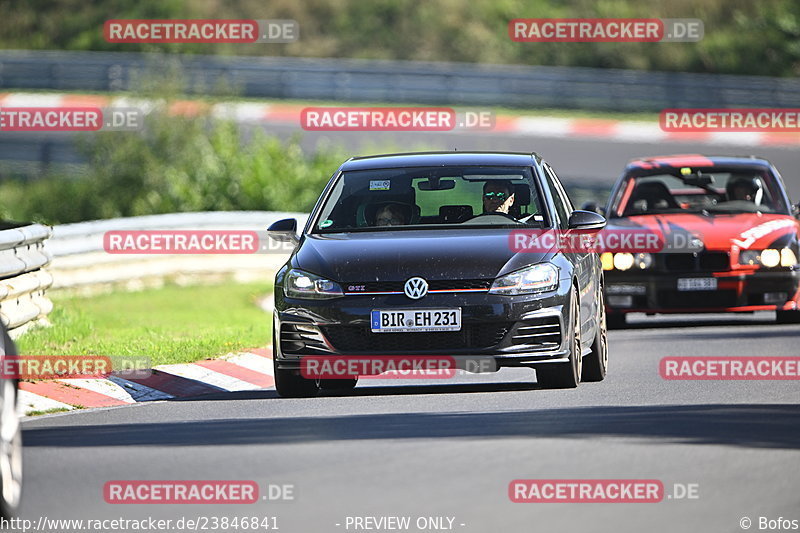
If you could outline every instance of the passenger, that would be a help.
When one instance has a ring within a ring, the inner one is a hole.
[[[379,208],[376,214],[376,226],[387,226],[406,225],[408,222],[408,217],[399,204],[387,204],[380,208]]]
[[[509,214],[509,210],[514,203],[514,199],[513,186],[509,180],[497,180],[495,181],[488,181],[484,184],[483,191],[483,205],[484,213],[498,213]]]

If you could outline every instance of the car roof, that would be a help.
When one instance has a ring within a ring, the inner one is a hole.
[[[342,171],[373,169],[435,166],[531,166],[533,159],[541,163],[541,158],[538,154],[531,152],[477,152],[441,151],[439,152],[423,152],[388,154],[351,158],[340,167]]]
[[[767,160],[753,156],[708,156],[700,154],[679,154],[675,155],[657,156],[633,159],[627,165],[626,170],[639,169],[655,169],[661,167],[711,167],[715,166],[724,167],[746,167],[750,168],[761,167],[770,167],[771,165]]]

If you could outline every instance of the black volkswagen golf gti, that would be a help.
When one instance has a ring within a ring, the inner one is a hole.
[[[606,220],[596,213],[575,210],[553,169],[537,154],[441,152],[387,155],[349,159],[337,170],[322,193],[300,236],[295,218],[278,221],[268,229],[272,238],[297,244],[289,260],[276,274],[273,355],[276,390],[283,397],[312,397],[322,388],[347,388],[355,386],[358,376],[347,379],[325,379],[301,371],[302,358],[337,357],[477,357],[494,362],[493,371],[501,367],[535,367],[539,385],[549,388],[572,388],[582,381],[600,381],[605,377],[608,357],[602,271],[598,254],[590,250],[574,253],[556,246],[518,249],[513,244],[514,233],[557,231],[599,232]]]

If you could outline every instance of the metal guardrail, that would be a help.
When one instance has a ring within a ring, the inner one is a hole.
[[[14,338],[36,323],[45,323],[47,316],[53,308],[52,303],[46,295],[46,290],[53,284],[53,277],[44,267],[50,263],[51,257],[45,247],[45,241],[52,235],[52,229],[38,224],[15,226],[10,224],[0,228],[0,318]]]
[[[497,65],[458,63],[268,57],[170,56],[182,64],[191,88],[204,93],[224,82],[249,97],[430,104],[435,105],[475,105],[571,108],[622,111],[653,111],[675,107],[800,107],[800,80],[789,78],[568,67]],[[137,71],[164,64],[163,56],[129,53],[38,51],[0,51],[0,89],[33,89],[112,91],[130,90]]]
[[[245,211],[228,212],[196,212],[121,218],[55,226],[48,247],[53,257],[50,269],[54,278],[53,289],[67,289],[85,293],[97,292],[112,288],[138,289],[147,286],[160,286],[166,281],[181,283],[191,283],[201,279],[213,279],[233,276],[237,281],[272,280],[274,273],[286,262],[288,252],[263,253],[242,255],[124,254],[108,254],[103,247],[103,236],[107,231],[122,230],[160,230],[179,229],[250,230],[264,232],[273,221],[291,217],[297,218],[301,228],[308,214],[292,213]]]

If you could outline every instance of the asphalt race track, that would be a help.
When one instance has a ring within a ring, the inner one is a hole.
[[[535,151],[544,157],[555,169],[567,187],[577,184],[603,187],[609,190],[628,161],[639,157],[678,154],[730,155],[754,155],[771,161],[781,173],[788,192],[793,202],[800,202],[800,150],[795,146],[760,146],[751,148],[733,145],[672,142],[656,143],[606,140],[599,138],[544,137],[529,134],[465,132],[449,133],[415,132],[380,132],[380,143],[376,142],[374,132],[304,132],[298,127],[273,124],[265,127],[266,131],[287,137],[301,133],[303,147],[312,149],[321,143],[325,145],[338,144],[354,155],[382,152],[387,145],[400,151],[435,150]]]
[[[274,391],[232,393],[32,419],[24,423],[26,483],[21,515],[26,518],[170,518],[207,516],[276,517],[281,531],[302,533],[348,531],[347,516],[454,517],[452,530],[470,532],[519,531],[682,531],[741,532],[740,519],[749,518],[757,531],[760,517],[800,519],[800,495],[796,491],[800,470],[800,391],[797,381],[666,381],[659,376],[658,363],[663,356],[800,355],[800,326],[777,326],[770,312],[751,315],[638,318],[629,329],[610,332],[610,369],[606,382],[582,384],[577,390],[549,391],[537,388],[533,371],[506,369],[497,374],[438,381],[364,380],[352,393],[301,400],[279,399]],[[755,154],[771,160],[781,171],[793,201],[800,201],[800,153],[796,149],[671,143],[656,144],[495,134],[383,133],[380,147],[394,143],[399,150],[440,149],[538,151],[552,164],[566,183],[609,187],[631,157],[674,153]],[[113,505],[103,502],[103,486],[107,481],[132,479],[256,480],[263,495],[268,484],[293,485],[295,500],[211,507],[195,505]],[[665,485],[665,499],[659,503],[607,504],[534,504],[509,502],[508,483],[516,479],[658,479]],[[305,133],[302,142],[308,148],[333,140],[354,154],[375,152],[372,133]],[[287,137],[298,132],[298,128],[272,125],[269,130]],[[679,498],[690,484],[696,487],[697,499]]]
[[[797,381],[668,381],[659,377],[658,366],[662,356],[798,355],[799,326],[775,326],[771,312],[748,315],[638,318],[629,329],[610,332],[610,373],[603,383],[584,383],[576,390],[539,390],[533,371],[505,369],[496,374],[433,382],[364,379],[351,393],[296,400],[279,399],[274,391],[233,393],[44,417],[24,422],[26,483],[21,516],[28,518],[116,518],[224,516],[276,516],[281,532],[355,531],[346,525],[347,516],[397,516],[453,518],[452,530],[467,532],[524,531],[741,531],[740,520],[747,516],[757,531],[759,517],[800,519],[800,495],[796,490],[800,469],[800,392]],[[294,485],[294,500],[210,507],[195,505],[113,505],[103,502],[103,486],[107,481],[132,479],[255,480],[264,495],[267,484]],[[663,481],[666,495],[661,503],[599,504],[510,503],[508,483],[517,479],[654,479]],[[696,499],[678,498],[690,484],[695,484]]]

